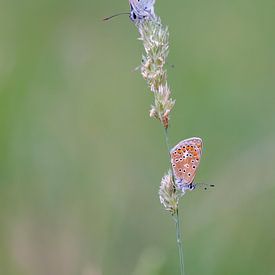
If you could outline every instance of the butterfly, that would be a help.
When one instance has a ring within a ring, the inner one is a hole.
[[[202,153],[202,145],[203,147],[202,139],[197,137],[186,139],[181,141],[170,150],[170,155],[174,178],[177,185],[183,192],[188,189],[192,190],[196,187],[193,183],[200,161]]]
[[[153,18],[155,17],[154,8],[155,0],[129,0],[130,8],[130,19],[135,22],[146,18]]]
[[[143,19],[148,18],[155,18],[154,8],[155,0],[129,0],[130,8],[130,13],[128,12],[124,12],[115,14],[111,16],[103,18],[104,21],[106,21],[114,17],[126,14],[128,14],[130,18],[133,22],[137,22]]]

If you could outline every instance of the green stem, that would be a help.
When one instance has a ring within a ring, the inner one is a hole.
[[[170,160],[170,148],[168,136],[168,129],[166,129],[164,128],[165,141],[168,153],[169,158]]]
[[[176,237],[178,249],[179,256],[180,262],[180,269],[181,275],[184,275],[184,262],[183,251],[183,247],[181,237],[180,222],[179,218],[178,209],[177,209],[175,217],[176,227]]]
[[[172,173],[173,182],[175,182],[174,177],[173,171],[172,164],[170,161],[170,148],[168,134],[168,129],[165,129],[164,127],[164,132],[166,145],[168,154],[168,158],[169,160],[170,166]]]

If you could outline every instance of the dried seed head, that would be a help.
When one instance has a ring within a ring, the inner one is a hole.
[[[181,191],[177,189],[174,183],[172,173],[170,169],[167,174],[163,176],[160,186],[159,191],[159,195],[160,201],[164,208],[168,211],[173,215],[175,214],[178,208],[178,204],[180,197],[184,195],[184,192]]]
[[[171,93],[167,81],[167,73],[164,67],[169,51],[169,35],[168,28],[162,26],[160,18],[155,17],[150,19],[145,19],[136,24],[140,34],[140,39],[144,44],[145,54],[142,58],[140,69],[143,77],[146,81],[151,91],[154,93],[155,101],[150,111],[150,116],[158,119],[163,125],[167,129],[169,125],[170,113],[175,103],[175,101],[170,97]]]

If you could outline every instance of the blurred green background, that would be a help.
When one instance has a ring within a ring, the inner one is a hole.
[[[160,180],[169,167],[162,129],[158,122],[149,118],[148,111],[153,98],[140,74],[133,70],[140,64],[142,49],[137,30],[126,15],[103,23],[102,18],[128,9],[128,1],[62,0],[1,0],[0,5],[0,260],[0,274],[7,275],[152,275],[179,274],[174,222],[160,205],[157,192]],[[273,0],[231,1],[171,1],[157,0],[155,10],[170,30],[170,50],[168,72],[168,78],[176,103],[171,122],[170,141],[172,145],[185,138],[199,135],[204,141],[204,153],[196,181],[215,184],[215,190],[188,193],[181,201],[181,214],[186,270],[188,275],[253,274],[275,274],[275,97],[274,93],[275,83],[275,5]]]

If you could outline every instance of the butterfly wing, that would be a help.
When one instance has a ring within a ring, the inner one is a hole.
[[[170,152],[172,168],[176,182],[181,186],[191,185],[193,181],[200,162],[201,157],[202,153],[202,141],[199,137],[194,137],[182,141],[177,144],[174,148],[172,148]]]
[[[130,18],[134,21],[138,19],[143,19],[147,17],[154,16],[154,8],[155,0],[129,0],[130,8]]]

